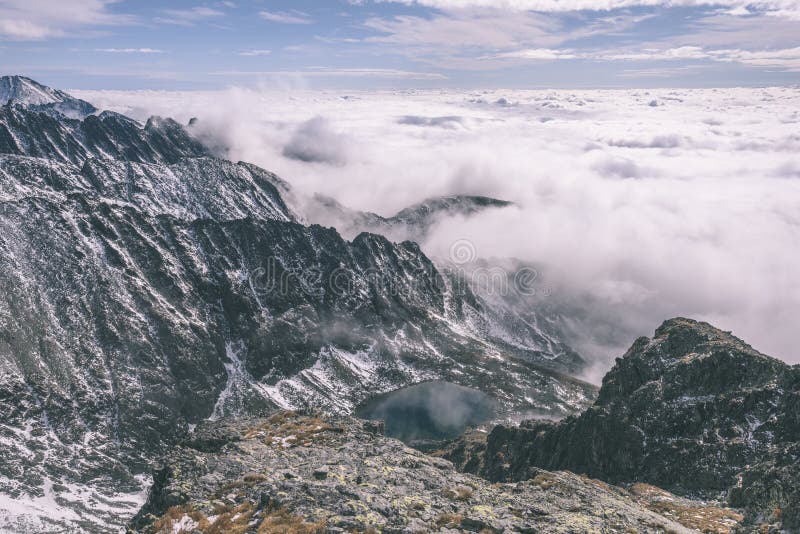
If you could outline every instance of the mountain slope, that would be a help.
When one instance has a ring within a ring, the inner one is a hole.
[[[0,107],[0,154],[8,154],[46,158],[53,161],[81,165],[89,158],[107,158],[146,163],[173,163],[182,158],[208,155],[208,151],[172,119],[152,118],[143,126],[124,116],[107,111],[81,119],[73,119],[39,110],[36,106],[24,106],[11,101]]]
[[[128,161],[90,158],[80,167],[44,159],[21,156],[0,155],[0,199],[7,201],[36,197],[44,197],[60,201],[75,193],[117,204],[133,206],[151,216],[169,214],[186,221],[204,218],[219,220],[230,220],[250,217],[286,221],[296,221],[296,215],[286,206],[267,173],[257,167],[204,157],[179,159],[171,165],[137,163]]]
[[[73,97],[65,92],[44,86],[29,78],[22,76],[1,76],[0,81],[0,104],[6,104],[10,101],[40,111],[51,113],[60,114],[70,118],[81,119],[96,112],[96,108],[89,103]]]
[[[189,224],[168,216],[149,217],[130,206],[111,204],[71,193],[61,202],[35,197],[0,203],[0,283],[3,299],[0,357],[4,370],[0,392],[7,449],[2,493],[20,496],[42,495],[41,487],[78,484],[91,471],[106,481],[101,490],[133,485],[135,475],[148,472],[147,464],[194,423],[227,414],[244,413],[266,406],[313,407],[344,413],[369,396],[432,377],[482,388],[513,409],[542,409],[561,416],[578,410],[595,395],[590,386],[516,360],[502,358],[498,349],[460,327],[464,319],[447,306],[441,277],[413,243],[394,245],[379,236],[364,234],[348,244],[333,230],[287,222],[252,219],[224,222],[201,219]],[[339,293],[326,284],[334,279],[352,289]],[[377,279],[371,272],[379,264],[384,275]]]
[[[640,338],[605,377],[596,403],[584,413],[557,423],[530,421],[517,428],[498,426],[488,437],[481,472],[492,480],[524,480],[538,468],[571,470],[614,483],[644,481],[683,494],[725,498],[734,506],[747,509],[749,524],[776,523],[789,530],[800,528],[800,506],[798,456],[800,441],[800,369],[759,353],[742,341],[707,324],[684,319],[665,321],[652,339]]]
[[[335,229],[299,224],[300,217],[282,200],[287,184],[257,166],[214,159],[177,122],[151,119],[144,127],[120,115],[103,113],[80,120],[14,103],[0,108],[0,432],[6,455],[0,469],[0,530],[59,532],[106,532],[122,525],[139,505],[154,461],[200,422],[277,407],[308,408],[346,414],[369,396],[431,379],[450,381],[490,392],[508,412],[541,411],[557,418],[576,412],[593,400],[597,388],[559,373],[581,363],[580,357],[558,342],[524,345],[493,335],[496,320],[482,298],[458,281],[457,275],[434,265],[413,242],[394,243],[381,236],[363,233],[346,242]],[[540,328],[531,322],[526,328],[532,341]]]

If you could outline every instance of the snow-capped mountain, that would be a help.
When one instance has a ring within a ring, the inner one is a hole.
[[[363,233],[348,242],[333,228],[302,224],[303,218],[283,201],[288,186],[273,174],[252,165],[214,158],[175,121],[153,118],[143,126],[123,116],[106,112],[76,120],[50,109],[13,102],[0,108],[0,341],[0,431],[5,457],[0,469],[0,530],[109,532],[124,524],[139,506],[154,460],[201,421],[273,407],[312,407],[345,414],[370,396],[429,379],[446,380],[492,393],[510,412],[538,411],[557,417],[577,412],[592,401],[597,389],[561,373],[578,369],[583,362],[532,309],[522,322],[508,322],[498,306],[458,280],[461,273],[435,265],[413,241],[395,243],[380,235]]]
[[[57,113],[70,118],[81,119],[98,111],[91,103],[73,97],[65,92],[44,86],[29,78],[22,76],[1,76],[0,81],[0,103],[5,104],[10,101],[22,105],[28,106],[40,111]]]

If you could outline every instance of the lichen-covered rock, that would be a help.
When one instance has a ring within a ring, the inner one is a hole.
[[[150,534],[184,532],[263,532],[544,532],[689,532],[687,528],[652,511],[625,490],[569,473],[539,471],[531,481],[495,485],[475,476],[457,472],[450,462],[410,449],[398,441],[375,434],[374,424],[352,419],[279,412],[265,419],[224,420],[199,426],[191,439],[171,452],[157,475],[147,503],[130,527],[131,531]]]

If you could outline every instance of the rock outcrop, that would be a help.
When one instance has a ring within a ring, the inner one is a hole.
[[[200,425],[191,437],[169,454],[145,505],[130,527],[131,531],[145,534],[232,532],[250,533],[307,532],[382,532],[386,533],[445,532],[598,533],[602,532],[681,533],[694,531],[649,509],[642,498],[623,489],[569,473],[538,471],[535,477],[525,482],[496,484],[456,471],[450,462],[425,455],[379,434],[380,426],[359,420],[280,412],[263,419],[226,420]],[[711,509],[697,508],[694,517],[710,516]],[[735,520],[723,512],[722,524]]]
[[[800,529],[800,502],[798,498],[800,423],[800,368],[761,354],[736,337],[706,324],[686,319],[667,320],[650,339],[640,337],[605,377],[596,403],[582,414],[559,422],[529,421],[517,427],[498,426],[488,435],[484,449],[472,446],[483,462],[463,457],[460,462],[494,481],[529,480],[539,468],[570,470],[613,483],[647,482],[680,494],[727,500],[732,506],[746,509],[748,525],[764,524],[791,530]],[[466,445],[452,444],[448,455],[465,456]]]

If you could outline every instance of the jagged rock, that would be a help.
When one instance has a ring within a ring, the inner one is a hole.
[[[707,324],[686,319],[672,319],[657,329],[653,339],[639,338],[605,377],[596,403],[584,413],[559,422],[529,421],[517,427],[497,426],[488,436],[482,462],[469,463],[491,480],[526,480],[539,468],[571,470],[614,483],[644,481],[680,494],[725,499],[733,506],[746,509],[748,524],[782,524],[782,529],[800,529],[798,482],[800,475],[798,459],[800,388],[800,368],[761,354],[742,341]]]
[[[107,111],[81,119],[74,119],[61,115],[18,104],[11,100],[0,107],[0,153],[43,158],[58,162],[81,165],[89,158],[107,158],[146,163],[173,163],[184,157],[209,156],[207,149],[198,141],[191,137],[181,125],[171,119],[151,118],[144,127],[135,121],[122,115]]]
[[[223,420],[198,426],[192,444],[202,442],[207,431],[216,444],[220,431],[230,436],[229,442],[213,452],[187,444],[175,448],[168,456],[145,505],[130,526],[132,532],[151,534],[173,532],[216,532],[239,527],[239,532],[368,532],[372,529],[383,532],[588,532],[692,532],[684,526],[648,509],[627,491],[569,473],[540,471],[535,479],[520,483],[492,484],[474,476],[457,472],[450,463],[409,448],[395,440],[376,436],[355,419],[325,417],[279,412],[266,419]],[[319,476],[320,465],[325,465],[326,477]],[[290,479],[283,475],[287,469],[294,473]]]

